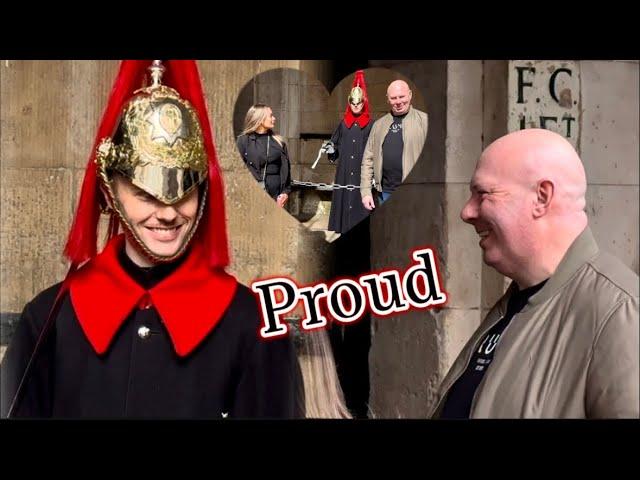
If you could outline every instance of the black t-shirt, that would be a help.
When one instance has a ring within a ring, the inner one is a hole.
[[[440,418],[451,419],[469,418],[472,403],[474,395],[493,359],[495,349],[503,332],[513,317],[522,310],[530,298],[544,286],[546,280],[536,285],[522,290],[517,290],[510,296],[504,317],[488,331],[480,343],[478,348],[474,353],[465,371],[452,386],[447,396]]]
[[[407,114],[404,115],[394,116],[391,124],[383,142],[382,151],[383,156],[382,173],[382,187],[384,192],[391,193],[402,183],[403,170],[402,165],[403,144],[402,123]]]

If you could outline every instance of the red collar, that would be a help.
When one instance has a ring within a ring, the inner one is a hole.
[[[119,263],[117,255],[124,242],[124,235],[119,235],[110,241],[102,252],[74,273],[70,283],[71,302],[83,331],[96,352],[101,355],[106,352],[114,336],[134,308],[149,302],[154,306],[167,330],[178,355],[185,357],[196,348],[213,329],[220,320],[229,306],[237,288],[237,280],[222,270],[210,270],[202,253],[202,248],[196,241],[192,247],[188,257],[172,274],[147,291],[130,278]]]
[[[348,128],[351,128],[354,123],[357,123],[361,129],[367,126],[370,120],[370,116],[368,112],[364,112],[357,116],[353,115],[351,110],[348,106],[348,112],[345,113],[344,118],[345,123]]]
[[[357,116],[354,115],[348,103],[346,109],[343,119],[345,123],[348,128],[351,128],[354,123],[357,123],[361,129],[366,127],[370,120],[370,114],[369,109],[368,100],[365,100],[364,106],[362,112]]]

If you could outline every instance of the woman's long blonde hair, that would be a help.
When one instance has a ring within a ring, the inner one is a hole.
[[[322,330],[301,333],[301,345],[299,346],[298,357],[304,384],[306,418],[329,418],[346,419],[352,417],[346,406],[343,393],[338,377],[332,351],[326,331]]]
[[[241,135],[245,135],[251,133],[256,132],[257,130],[263,122],[267,115],[267,109],[272,108],[265,104],[258,103],[251,106],[247,112],[244,123],[244,127]],[[284,143],[284,140],[282,136],[276,134],[270,130],[269,132],[281,147]]]

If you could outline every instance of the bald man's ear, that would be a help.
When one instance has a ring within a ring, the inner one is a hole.
[[[554,193],[554,184],[549,180],[543,180],[538,183],[536,189],[536,201],[533,212],[534,218],[538,218],[544,216],[547,212],[550,206],[553,199]]]

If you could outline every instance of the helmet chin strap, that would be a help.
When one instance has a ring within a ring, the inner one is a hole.
[[[175,253],[169,256],[164,256],[158,255],[151,250],[137,234],[133,226],[125,214],[123,209],[114,192],[110,182],[106,182],[104,186],[108,193],[108,204],[112,207],[111,216],[111,221],[119,219],[119,223],[123,226],[127,236],[127,239],[132,241],[134,247],[146,257],[154,263],[168,263],[173,261],[182,256],[187,249],[195,235],[204,211],[208,189],[208,182],[204,182],[204,188],[199,189],[199,201],[198,212],[194,223],[184,238],[182,243]]]

